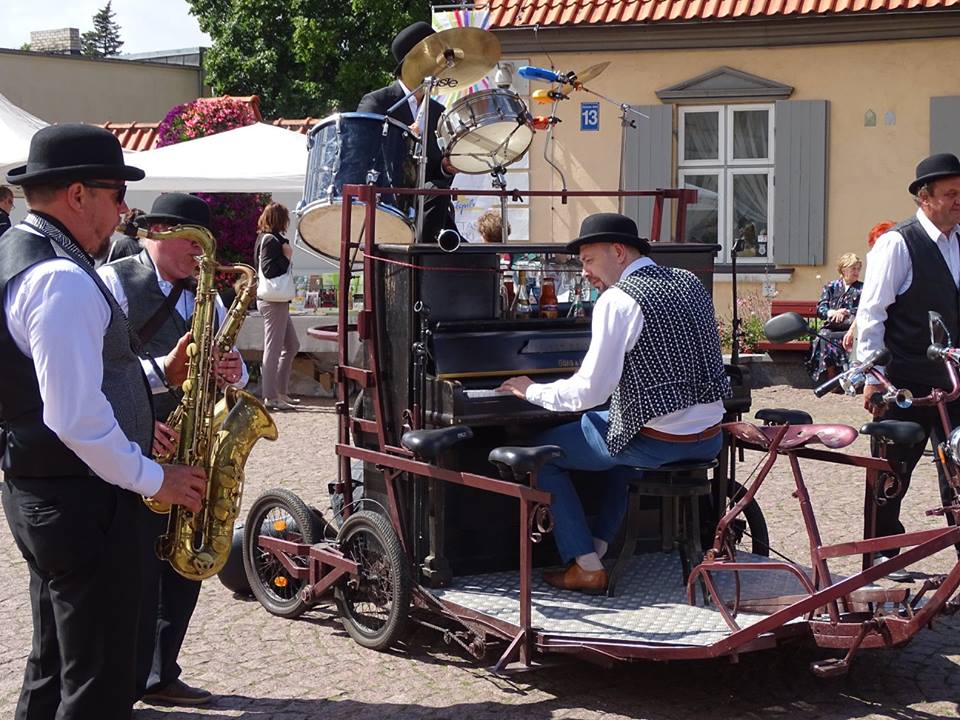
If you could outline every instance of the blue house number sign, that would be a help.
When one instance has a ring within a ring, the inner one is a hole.
[[[580,131],[599,131],[600,118],[599,107],[599,102],[582,102],[580,113]]]

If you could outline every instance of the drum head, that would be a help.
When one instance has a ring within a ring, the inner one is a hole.
[[[534,132],[530,126],[518,123],[515,118],[486,124],[472,129],[455,140],[450,149],[449,160],[458,171],[468,174],[484,174],[490,172],[492,168],[499,166],[506,167],[522,158],[530,147]]]
[[[298,232],[306,247],[328,260],[339,260],[341,247],[341,226],[342,204],[338,199],[332,202],[320,201],[309,204],[302,211],[298,226]],[[403,214],[394,208],[386,205],[378,205],[375,222],[375,243],[380,244],[411,244],[414,240],[414,228]],[[354,202],[351,211],[351,232],[354,241],[359,241],[363,238],[366,208],[362,203]]]

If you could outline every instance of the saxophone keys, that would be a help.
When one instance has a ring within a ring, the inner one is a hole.
[[[215,502],[212,509],[212,513],[217,520],[224,522],[233,515],[234,504],[230,500],[221,498]]]

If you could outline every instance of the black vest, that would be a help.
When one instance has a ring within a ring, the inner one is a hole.
[[[725,373],[712,301],[704,286],[693,273],[680,269],[653,265],[640,268],[615,285],[639,304],[643,315],[643,326],[635,345],[626,355],[620,382],[611,398],[606,443],[611,454],[619,454],[649,420],[700,404],[709,404],[730,396],[730,385]]]
[[[133,330],[139,334],[143,327],[165,303],[167,298],[160,289],[154,264],[147,251],[143,250],[137,255],[120,259],[109,264],[117,274],[127,299],[129,321]],[[164,322],[152,337],[143,343],[143,350],[151,356],[157,358],[164,356],[175,347],[176,343],[190,328],[188,322],[182,318],[176,308],[171,307]],[[180,401],[181,393],[175,390],[153,395],[154,408],[158,418],[165,420]]]
[[[928,311],[932,310],[941,314],[954,342],[960,341],[960,294],[947,264],[937,245],[929,236],[917,218],[913,217],[894,228],[903,238],[910,257],[912,276],[911,286],[887,308],[888,316],[884,324],[884,343],[894,356],[886,369],[886,375],[896,386],[907,386],[915,392],[927,393],[930,387],[950,388],[943,362],[926,360],[926,350],[930,343]]]
[[[15,227],[6,233],[0,247],[0,299],[5,298],[8,283],[34,265],[45,260],[62,257],[74,262],[91,275],[111,307],[111,318],[103,338],[103,375],[99,378],[91,377],[90,381],[99,383],[122,431],[149,457],[153,434],[153,418],[149,391],[125,317],[113,297],[96,275],[92,267],[80,263],[52,240]],[[43,422],[43,406],[33,361],[19,350],[10,334],[5,311],[0,314],[0,417],[3,428],[3,472],[10,477],[61,477],[90,475],[90,470]],[[89,308],[78,308],[76,312],[90,312]]]

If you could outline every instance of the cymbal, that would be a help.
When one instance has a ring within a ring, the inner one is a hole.
[[[413,89],[422,83],[424,78],[432,76],[438,78],[437,91],[441,93],[463,88],[479,81],[494,68],[501,55],[500,41],[493,33],[474,27],[458,27],[437,32],[420,41],[404,58],[401,69],[401,79],[407,88]]]
[[[577,73],[575,83],[569,84],[565,84],[563,88],[570,87],[581,86],[603,73],[612,62],[606,61],[591,66]]]

